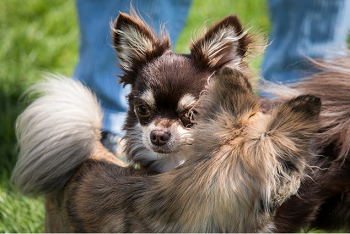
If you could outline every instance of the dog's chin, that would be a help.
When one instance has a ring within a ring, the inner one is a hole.
[[[131,157],[131,161],[138,162],[142,166],[149,167],[159,173],[163,173],[168,171],[182,164],[185,160],[186,145],[183,145],[180,147],[170,149],[170,147],[156,147],[153,145],[148,144],[144,142],[133,142],[133,144],[126,144],[129,149]]]
[[[165,157],[169,154],[173,153],[173,151],[169,149],[165,148],[157,147],[158,148],[153,147],[155,148],[152,147],[152,151],[157,154],[161,154],[164,158]]]
[[[163,173],[168,171],[184,163],[185,159],[184,155],[182,154],[178,151],[170,151],[170,153],[160,153],[153,151],[153,154],[156,155],[157,159],[150,164],[152,164],[152,168],[159,172],[159,173]]]

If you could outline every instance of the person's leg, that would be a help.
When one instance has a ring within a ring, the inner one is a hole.
[[[123,135],[122,128],[126,115],[126,111],[128,107],[125,96],[129,93],[129,87],[124,88],[117,81],[117,76],[121,74],[121,70],[117,66],[118,61],[115,53],[112,47],[112,40],[110,32],[110,22],[116,19],[119,12],[130,12],[130,1],[126,0],[77,0],[77,7],[79,19],[80,31],[80,49],[79,53],[80,59],[76,67],[73,77],[79,80],[95,92],[102,106],[104,114],[103,125],[103,130],[118,135]],[[132,1],[133,6],[141,15],[149,25],[152,25],[158,31],[160,23],[164,23],[168,30],[173,43],[175,43],[187,20],[188,14],[191,4],[191,0],[145,0],[141,1]]]
[[[347,48],[347,40],[350,27],[350,1],[346,0],[269,0],[269,4],[271,24],[271,30],[269,42],[262,67],[262,76],[267,80],[274,82],[280,82],[284,84],[291,83],[304,76],[313,70],[305,57],[316,58],[328,58],[342,51],[339,50]]]

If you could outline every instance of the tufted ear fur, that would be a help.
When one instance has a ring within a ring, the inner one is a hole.
[[[111,25],[113,40],[113,44],[118,56],[121,68],[125,73],[121,78],[121,83],[128,84],[133,84],[137,70],[145,64],[153,59],[162,55],[166,51],[171,49],[170,39],[168,33],[165,31],[160,33],[158,39],[153,31],[136,13],[132,8],[130,15],[121,12],[112,26]]]
[[[225,113],[225,115],[229,115],[232,123],[237,123],[242,121],[245,117],[249,116],[253,113],[256,113],[259,109],[258,98],[254,94],[251,85],[245,76],[237,70],[228,67],[224,67],[220,74],[216,78],[215,84],[209,84],[206,88],[207,92],[203,92],[203,94],[210,93],[210,98],[201,98],[200,101],[201,109],[205,111],[200,114],[204,114],[205,118],[213,120],[223,117],[219,113]],[[232,134],[230,129],[228,135]]]
[[[199,67],[217,69],[225,65],[232,66],[236,69],[238,69],[245,63],[242,63],[242,59],[246,54],[249,44],[253,42],[252,38],[246,34],[237,16],[235,15],[230,15],[209,28],[209,29],[205,34],[190,45],[191,53]]]

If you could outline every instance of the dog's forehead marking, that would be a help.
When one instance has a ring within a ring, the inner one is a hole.
[[[140,96],[141,99],[146,102],[146,104],[152,108],[155,108],[156,104],[156,103],[153,92],[149,89],[148,89],[144,91]]]
[[[179,103],[178,101],[177,111],[180,112],[184,111],[190,108],[196,103],[197,99],[191,94],[188,93],[186,94],[180,98]]]

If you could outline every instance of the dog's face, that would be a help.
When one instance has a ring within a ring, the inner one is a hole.
[[[121,13],[112,27],[114,42],[114,46],[124,73],[121,77],[122,83],[131,85],[131,92],[128,96],[129,106],[128,114],[124,128],[126,132],[125,138],[127,142],[125,150],[128,158],[131,161],[159,172],[165,172],[180,164],[184,159],[187,145],[192,144],[189,132],[194,123],[192,119],[192,108],[196,103],[208,80],[224,66],[231,66],[242,71],[247,67],[243,60],[251,39],[244,31],[236,15],[227,17],[210,28],[205,34],[190,45],[191,54],[176,54],[171,51],[170,40],[165,32],[158,39],[146,24],[135,14],[131,16]]]
[[[131,150],[129,156],[133,156],[131,160],[140,162],[144,166],[150,166],[160,171],[166,171],[181,163],[182,157],[187,145],[191,143],[189,132],[193,124],[192,115],[192,110],[207,79],[210,75],[208,72],[199,70],[194,67],[191,60],[184,56],[168,52],[148,63],[142,69],[137,75],[135,83],[132,86],[132,91],[128,97],[130,106],[126,126],[127,133],[126,138],[131,144],[126,147]],[[141,149],[143,152],[132,153]]]

